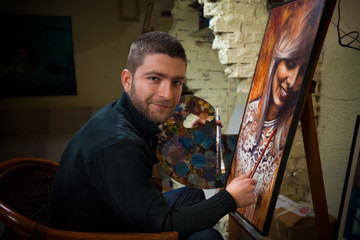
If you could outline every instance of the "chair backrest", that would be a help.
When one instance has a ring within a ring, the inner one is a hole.
[[[48,227],[50,213],[53,185],[58,165],[57,162],[36,158],[14,158],[0,164],[0,218],[8,228],[8,238],[17,240],[24,239],[34,239],[38,240],[45,239],[50,240],[91,239],[145,239],[170,239],[175,240],[179,238],[177,232],[147,233],[100,233],[64,231]]]
[[[27,231],[36,232],[36,236],[41,228],[44,236],[37,236],[45,240],[46,231],[50,215],[50,205],[54,180],[58,163],[44,159],[34,158],[17,158],[6,161],[0,164],[0,212],[10,215],[15,214],[19,219],[14,219],[14,217],[2,219],[10,229],[8,234],[20,240],[22,234]],[[30,223],[28,224],[14,224],[14,221],[21,221],[21,223]],[[23,237],[25,238],[29,235],[25,233]]]

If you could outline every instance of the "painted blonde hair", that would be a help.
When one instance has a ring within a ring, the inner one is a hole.
[[[291,14],[286,20],[279,33],[274,47],[272,59],[267,76],[267,89],[264,91],[262,105],[259,109],[263,109],[259,119],[260,126],[264,126],[263,125],[268,113],[270,100],[272,96],[272,86],[275,73],[279,63],[284,60],[294,59],[303,60],[303,66],[300,68],[299,75],[305,76],[306,65],[312,51],[314,41],[316,36],[318,23],[320,19],[320,15],[322,10],[322,3],[319,1],[306,1],[307,6],[302,6],[304,11],[298,11]],[[299,91],[293,95],[292,99],[288,101],[279,115],[279,119],[276,124],[277,131],[274,137],[275,148],[274,151],[278,151],[284,147],[281,144],[281,139],[286,128],[288,122],[292,114],[299,95]],[[296,81],[300,81],[303,79],[298,77]],[[257,134],[258,138],[261,134]]]

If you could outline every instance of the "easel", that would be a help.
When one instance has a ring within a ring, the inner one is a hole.
[[[335,236],[331,236],[330,225],[330,220],[328,212],[325,191],[321,165],[315,120],[314,119],[313,105],[311,93],[315,92],[314,91],[315,86],[314,81],[308,84],[308,88],[305,95],[303,107],[300,118],[306,157],[310,186],[311,191],[317,231],[318,235],[318,239],[325,240],[331,240]],[[317,51],[313,57],[313,66],[314,66],[310,75],[310,79],[312,79],[317,61],[321,50],[332,15],[334,9],[336,4],[336,0],[327,0],[324,9],[324,14],[326,14],[319,24],[323,26],[319,33],[318,45],[316,47]],[[252,240],[255,239],[230,213],[229,218],[229,240],[245,239]]]
[[[330,225],[326,199],[323,179],[318,142],[315,122],[314,119],[313,106],[311,94],[307,94],[307,98],[305,102],[303,111],[301,117],[301,124],[303,137],[308,171],[311,191],[318,235],[320,239],[333,239],[330,235]]]

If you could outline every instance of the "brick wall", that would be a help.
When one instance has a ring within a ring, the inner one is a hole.
[[[219,107],[222,120],[225,129],[227,124],[229,115],[232,111],[234,105],[233,101],[229,101],[228,96],[229,91],[228,86],[232,89],[236,89],[237,85],[233,82],[228,82],[225,71],[226,66],[220,63],[217,51],[212,50],[212,41],[213,35],[211,30],[207,29],[199,30],[199,11],[190,6],[189,5],[195,1],[189,0],[174,0],[174,8],[172,9],[173,23],[171,30],[168,32],[180,40],[186,50],[188,61],[187,77],[186,82],[187,87],[193,91],[195,95],[204,99],[210,103],[215,108]]]
[[[256,0],[240,1],[223,0],[214,2],[206,0],[201,0],[204,4],[204,13],[206,17],[211,17],[210,28],[214,31],[215,37],[213,48],[218,50],[220,62],[226,66],[225,71],[228,77],[233,81],[243,80],[247,83],[242,85],[241,90],[247,92],[250,87],[251,80],[255,67],[268,16],[265,1]]]

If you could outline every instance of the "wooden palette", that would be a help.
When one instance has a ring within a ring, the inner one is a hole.
[[[160,163],[167,174],[177,181],[185,185],[198,188],[208,189],[225,187],[227,173],[217,176],[216,171],[216,131],[215,110],[209,103],[202,99],[195,96],[188,95],[182,97],[174,112],[165,124],[160,127],[162,131],[159,137],[159,142],[156,153]],[[223,156],[226,168],[229,168],[237,139],[237,135],[222,135],[223,149]],[[197,124],[197,118],[204,120],[204,124]]]

